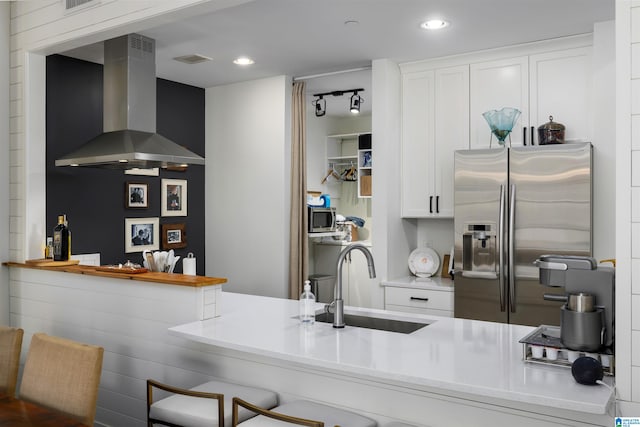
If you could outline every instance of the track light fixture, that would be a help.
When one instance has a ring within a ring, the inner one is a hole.
[[[327,96],[342,96],[345,94],[351,93],[353,94],[350,99],[350,111],[355,114],[359,113],[361,104],[365,100],[357,93],[365,91],[362,87],[357,89],[352,89],[335,91],[315,94],[313,96],[317,98],[311,103],[315,106],[315,113],[316,117],[320,117],[326,115],[326,100],[322,97]]]
[[[318,99],[314,100],[313,103],[315,106],[315,113],[316,117],[320,117],[325,115],[326,113],[326,101],[321,94]]]
[[[351,95],[350,105],[350,109],[351,113],[358,114],[360,111],[360,105],[362,101],[362,99],[358,94],[356,90],[352,96]]]

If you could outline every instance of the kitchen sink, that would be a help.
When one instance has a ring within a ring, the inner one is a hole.
[[[359,327],[399,333],[409,334],[417,330],[429,325],[429,323],[416,322],[383,318],[357,315],[344,313],[344,322],[346,326]],[[317,314],[315,318],[317,322],[333,323],[334,316],[333,313],[328,313],[325,312]]]

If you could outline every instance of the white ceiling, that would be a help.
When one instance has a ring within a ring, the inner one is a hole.
[[[594,23],[614,19],[614,0],[254,0],[241,5],[147,29],[141,29],[139,33],[156,40],[156,63],[158,77],[204,88],[277,75],[297,77],[368,67],[374,59],[386,58],[401,62],[438,57],[503,46],[591,32]],[[363,112],[371,111],[371,79],[369,71],[360,71],[307,80],[307,94],[332,91],[361,87],[365,87]],[[102,44],[98,43],[62,53],[67,55],[102,63]],[[450,26],[437,32],[422,30],[418,24],[431,17],[441,17],[451,22]],[[212,61],[191,65],[178,62],[172,58],[191,54],[199,54],[211,57]],[[239,55],[251,56],[256,62],[251,67],[239,67],[231,62]],[[327,115],[348,110],[348,97],[339,100],[345,108],[334,109],[331,102],[327,103]]]

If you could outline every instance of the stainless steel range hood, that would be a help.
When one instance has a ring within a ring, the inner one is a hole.
[[[55,161],[55,166],[78,166],[119,169],[168,167],[183,167],[191,164],[204,165],[204,158],[156,133],[156,87],[155,64],[155,40],[136,34],[130,34],[104,42],[104,104],[103,123],[104,133],[92,139],[78,149]]]

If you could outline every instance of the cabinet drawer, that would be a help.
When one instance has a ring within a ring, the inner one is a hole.
[[[427,315],[431,315],[443,317],[454,317],[453,311],[445,310],[441,310],[421,308],[404,306],[390,304],[386,304],[384,309],[388,310],[407,313],[414,313]]]
[[[443,291],[420,289],[393,287],[385,287],[385,305],[393,305],[417,308],[453,311],[453,292],[449,291]]]

